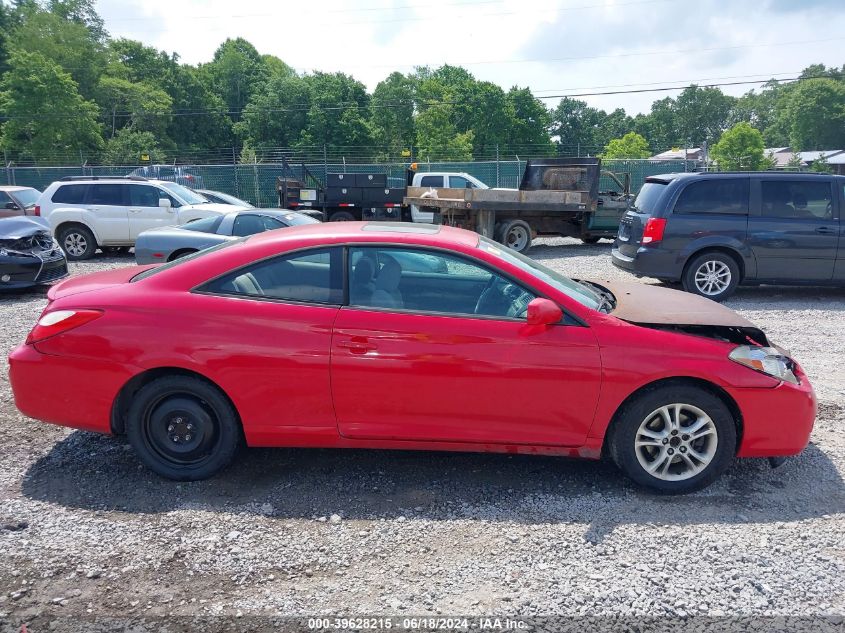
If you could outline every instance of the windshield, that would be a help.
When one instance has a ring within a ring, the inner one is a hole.
[[[633,207],[638,213],[653,215],[661,195],[666,189],[666,183],[656,182],[645,182],[642,187],[634,202]]]
[[[504,260],[552,286],[583,305],[598,311],[603,299],[593,290],[541,264],[534,260],[482,236],[479,241],[479,248]]]
[[[154,275],[182,264],[186,262],[191,261],[208,254],[243,242],[245,238],[228,241],[178,258],[170,262],[159,265],[145,270],[139,273],[130,279],[130,283],[134,283],[148,278]]]
[[[249,203],[243,200],[237,198],[231,195],[221,192],[215,192],[214,194],[222,203],[233,205],[240,206],[248,208],[252,208],[254,206]]]
[[[18,200],[25,208],[29,208],[35,206],[36,203],[41,194],[41,192],[35,189],[23,189],[19,190],[11,191],[12,196]]]
[[[177,183],[171,182],[161,182],[160,185],[181,199],[184,203],[192,205],[209,203],[209,200],[197,193]]]
[[[293,226],[316,223],[321,221],[312,217],[303,214],[297,213],[292,213],[284,215],[284,222],[289,226]]]

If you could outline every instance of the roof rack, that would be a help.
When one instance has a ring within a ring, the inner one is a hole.
[[[150,179],[139,176],[67,176],[60,179],[60,181],[67,181],[110,180],[124,180],[143,181],[147,181]]]

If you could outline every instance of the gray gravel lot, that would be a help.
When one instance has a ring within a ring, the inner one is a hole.
[[[820,414],[811,444],[801,456],[772,471],[764,460],[741,460],[710,489],[685,497],[657,497],[635,488],[609,464],[551,458],[406,452],[261,449],[246,451],[232,468],[210,481],[176,485],[141,468],[124,441],[47,425],[23,417],[14,407],[4,358],[24,337],[47,301],[42,291],[0,297],[0,628],[42,630],[55,618],[66,618],[59,630],[85,629],[93,617],[141,619],[164,615],[211,616],[463,614],[601,616],[825,616],[845,614],[845,317],[845,288],[743,288],[727,304],[764,328],[774,341],[790,349],[809,374],[820,398]],[[611,267],[607,241],[594,246],[558,239],[539,241],[529,254],[570,275],[633,279]],[[131,264],[131,258],[101,258],[71,266],[74,274]]]

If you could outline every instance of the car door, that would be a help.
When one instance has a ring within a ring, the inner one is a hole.
[[[142,184],[128,184],[129,204],[128,215],[130,239],[134,241],[141,232],[150,229],[173,225],[177,223],[176,209],[172,207],[168,208],[159,207],[159,199],[167,196],[156,187]]]
[[[757,203],[748,223],[748,239],[757,264],[757,279],[766,280],[827,281],[832,280],[839,238],[839,204],[835,197],[831,179],[816,177],[755,178]]]
[[[564,324],[537,330],[526,325],[524,308],[535,295],[530,289],[475,260],[437,250],[369,246],[349,248],[349,299],[336,318],[332,343],[332,392],[341,436],[364,439],[580,446],[584,441],[593,418],[600,382],[600,360],[596,340],[589,328]],[[443,260],[428,271],[404,270],[401,263],[415,256]]]
[[[834,280],[841,282],[845,282],[845,216],[845,184],[845,179],[837,178],[834,184],[839,203],[839,235],[837,253],[837,257],[834,269]]]
[[[84,205],[90,213],[89,220],[92,228],[96,232],[99,244],[126,244],[129,240],[129,230],[127,190],[126,185],[119,183],[95,183],[88,186],[86,200]]]
[[[184,315],[185,319],[195,318],[200,325],[194,333],[204,339],[197,345],[220,385],[234,400],[251,445],[293,445],[299,436],[313,443],[313,433],[338,434],[331,396],[329,366],[332,326],[343,298],[343,265],[342,246],[304,250],[259,261],[211,281],[198,290],[194,313]]]

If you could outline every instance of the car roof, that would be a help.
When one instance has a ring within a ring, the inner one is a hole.
[[[290,215],[306,217],[312,217],[305,214],[290,210],[284,209],[273,209],[251,208],[238,208],[225,214],[227,216],[237,216],[242,214],[263,215],[280,219],[284,219],[285,217]]]
[[[753,176],[766,179],[801,178],[828,178],[845,179],[845,176],[839,176],[834,174],[811,172],[783,171],[726,171],[722,172],[683,172],[662,174],[658,174],[646,177],[645,182],[654,182],[666,184],[674,180],[695,179],[707,177],[712,178]]]
[[[478,235],[472,232],[442,225],[401,222],[328,222],[295,226],[282,231],[260,233],[247,238],[248,242],[260,245],[300,240],[314,243],[365,242],[408,244],[418,243],[445,246],[451,244],[474,248],[478,243]]]
[[[33,187],[24,186],[8,185],[0,185],[0,191],[13,191],[30,190],[34,190],[39,191]]]

